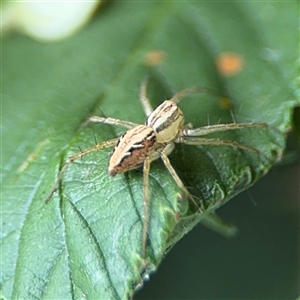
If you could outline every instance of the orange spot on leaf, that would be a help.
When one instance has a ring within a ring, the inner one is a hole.
[[[235,75],[241,71],[244,65],[244,60],[242,56],[236,53],[230,52],[226,52],[219,54],[219,55],[216,60],[216,65],[218,70],[221,75],[226,76],[231,76]]]
[[[165,62],[166,54],[164,51],[160,50],[154,50],[146,53],[144,57],[144,64],[148,66],[155,66],[160,65]]]
[[[229,98],[225,97],[221,97],[219,103],[221,107],[222,108],[228,110],[232,108],[232,104]]]

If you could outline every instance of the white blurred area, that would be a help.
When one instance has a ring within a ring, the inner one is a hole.
[[[2,35],[16,30],[20,31],[37,40],[44,42],[53,42],[61,40],[73,34],[85,24],[90,18],[100,3],[100,0],[88,1],[38,1],[22,2],[1,2],[1,29]]]

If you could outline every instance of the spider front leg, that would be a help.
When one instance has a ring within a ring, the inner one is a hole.
[[[149,225],[149,178],[150,167],[151,161],[155,160],[160,157],[163,161],[164,164],[168,170],[173,179],[177,185],[193,203],[198,210],[198,213],[202,211],[196,202],[194,198],[189,192],[183,183],[175,170],[172,165],[168,157],[174,148],[174,143],[169,143],[159,152],[155,153],[151,156],[147,157],[143,164],[143,194],[144,216],[144,223],[142,237],[142,258],[144,259],[146,254],[147,236]]]
[[[244,128],[264,128],[268,127],[268,124],[264,123],[231,123],[229,124],[223,124],[211,125],[197,128],[193,128],[190,126],[186,126],[182,131],[182,135],[185,136],[202,136],[207,135],[213,133],[225,131],[230,130],[236,130]]]
[[[255,148],[230,140],[225,140],[217,138],[207,138],[197,137],[181,136],[175,141],[178,143],[182,143],[190,145],[214,145],[219,146],[221,145],[226,146],[243,149],[244,150],[248,150],[260,155],[260,151]]]
[[[183,183],[175,170],[172,165],[167,155],[169,154],[168,152],[164,151],[161,153],[161,157],[166,167],[174,180],[178,186],[193,203],[200,213],[202,211],[196,202],[194,198],[189,192]],[[173,147],[171,148],[174,148],[174,144],[172,144]],[[166,149],[168,147],[167,145]]]
[[[207,138],[197,137],[185,136],[181,136],[177,138],[176,143],[182,143],[190,145],[205,145],[222,146],[226,146],[234,148],[236,148],[249,151],[256,154],[257,155],[262,157],[269,163],[271,162],[269,158],[263,153],[257,149],[253,147],[240,143],[230,140],[225,140],[217,138]]]
[[[45,202],[47,203],[51,198],[55,191],[56,191],[65,171],[66,171],[67,167],[76,160],[92,152],[98,151],[105,148],[110,147],[112,147],[116,145],[118,141],[118,137],[101,143],[96,144],[96,145],[85,150],[75,154],[69,157],[65,162],[58,175],[54,185],[53,186],[48,196],[46,197]]]
[[[191,94],[202,92],[204,90],[199,87],[195,86],[193,87],[187,88],[183,90],[178,92],[174,95],[173,96],[170,100],[171,101],[176,104],[178,104],[182,98],[183,98]]]
[[[143,108],[144,112],[147,118],[153,111],[153,108],[150,102],[150,101],[147,96],[147,85],[148,81],[147,79],[143,81],[140,88],[140,102]]]
[[[198,128],[191,128],[187,126],[181,131],[175,142],[179,143],[183,143],[191,145],[213,145],[217,146],[221,145],[226,146],[237,148],[250,151],[258,155],[262,155],[268,162],[270,162],[269,158],[263,153],[257,149],[253,147],[237,142],[230,140],[226,140],[215,138],[202,138],[202,136],[218,132],[223,132],[229,130],[236,130],[246,128],[267,128],[269,125],[266,123],[231,123],[229,124],[221,124],[206,126]]]
[[[142,237],[142,259],[146,258],[146,253],[147,235],[149,224],[149,180],[150,164],[151,162],[149,157],[146,159],[143,164],[143,197],[144,217],[144,221]]]

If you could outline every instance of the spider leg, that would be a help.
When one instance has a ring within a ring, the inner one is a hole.
[[[153,108],[150,102],[150,101],[147,96],[147,84],[148,80],[147,79],[143,81],[140,88],[140,101],[144,111],[147,117],[153,112]]]
[[[259,150],[250,146],[246,145],[230,140],[225,140],[217,138],[207,138],[197,137],[181,136],[174,142],[185,143],[183,144],[194,145],[215,145],[219,146],[220,145],[232,147],[250,151],[255,153],[258,154],[262,154]]]
[[[169,100],[173,102],[176,104],[178,104],[182,98],[183,98],[188,95],[198,93],[204,93],[209,94],[218,99],[227,99],[227,97],[222,96],[218,94],[213,90],[209,88],[206,88],[197,86],[193,86],[193,87],[188,88],[178,92]]]
[[[202,136],[213,133],[218,132],[230,130],[235,130],[245,128],[264,128],[268,127],[268,124],[264,123],[231,123],[229,124],[222,124],[212,125],[196,128],[184,128],[182,131],[183,136]]]
[[[62,178],[64,173],[69,165],[76,160],[92,152],[98,151],[104,148],[111,147],[115,146],[118,141],[118,138],[114,139],[113,139],[96,144],[96,145],[85,150],[77,153],[71,156],[66,160],[59,173],[57,179],[50,192],[48,196],[46,197],[45,202],[47,203],[51,198],[53,194],[57,189],[60,182]]]
[[[88,120],[82,125],[85,126],[91,122],[96,123],[101,123],[105,124],[116,125],[124,127],[128,129],[129,129],[141,124],[139,124],[128,121],[112,118],[108,117],[108,118],[96,116],[92,116],[88,118]]]
[[[149,157],[144,161],[143,168],[143,196],[144,216],[144,221],[142,237],[142,257],[144,260],[146,253],[146,248],[147,236],[149,221],[149,179],[150,165],[151,161]]]
[[[162,152],[161,155],[161,157],[166,167],[171,175],[178,186],[186,195],[194,204],[201,213],[201,210],[197,203],[196,202],[193,196],[192,196],[184,185],[177,173],[171,164],[171,163],[166,153]]]
[[[190,94],[197,93],[199,88],[197,86],[191,87],[178,92],[169,100],[173,102],[176,104],[178,104],[179,103],[181,99]]]

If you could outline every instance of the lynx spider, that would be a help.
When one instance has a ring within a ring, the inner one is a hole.
[[[108,174],[113,177],[118,174],[143,166],[143,204],[144,208],[142,240],[142,258],[145,259],[149,216],[148,206],[149,202],[149,179],[150,163],[154,160],[161,158],[164,164],[178,186],[184,193],[194,204],[201,213],[201,210],[177,174],[170,161],[168,155],[174,150],[174,143],[182,143],[190,145],[221,145],[238,148],[251,151],[257,153],[261,153],[257,149],[229,140],[223,140],[216,138],[203,138],[202,136],[217,132],[253,127],[267,127],[267,123],[235,123],[211,125],[193,129],[191,124],[184,124],[185,119],[183,113],[177,105],[182,98],[192,93],[203,92],[203,88],[195,87],[188,88],[177,93],[169,100],[166,100],[154,110],[146,94],[147,80],[142,82],[140,89],[140,102],[147,117],[145,125],[138,124],[128,121],[107,117],[109,118],[94,116],[90,117],[85,124],[91,122],[122,126],[128,129],[121,137],[101,142],[90,148],[86,149],[67,158],[59,173],[56,181],[51,191],[45,201],[48,202],[57,188],[68,166],[76,160],[90,153],[109,147],[114,147],[108,166]]]

